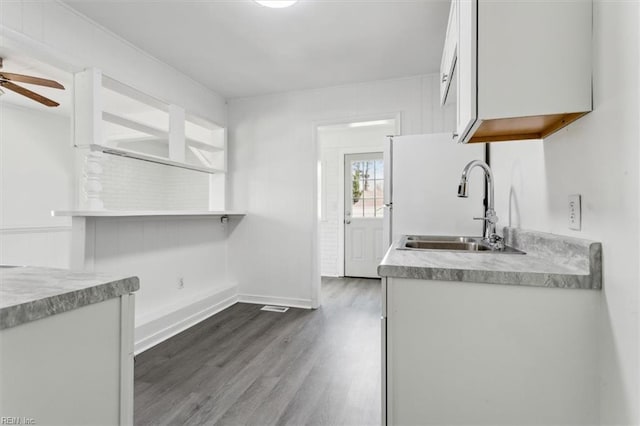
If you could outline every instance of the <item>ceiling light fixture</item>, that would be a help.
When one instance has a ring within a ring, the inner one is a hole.
[[[296,0],[271,0],[269,1],[253,0],[257,3],[263,6],[269,7],[272,8],[283,8],[288,7],[293,5],[298,1]]]

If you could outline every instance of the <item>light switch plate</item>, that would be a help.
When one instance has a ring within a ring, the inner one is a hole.
[[[581,230],[581,194],[572,194],[574,195],[569,195],[568,212],[569,229],[576,230]]]

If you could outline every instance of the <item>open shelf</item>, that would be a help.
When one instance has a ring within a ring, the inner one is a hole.
[[[215,146],[208,143],[193,139],[187,138],[186,139],[186,145],[195,147],[195,148],[211,152],[215,152],[224,151],[224,147]]]
[[[102,152],[107,154],[130,158],[175,167],[212,174],[213,173],[224,173],[224,170],[210,167],[206,167],[194,165],[183,162],[174,161],[167,158],[135,151],[96,144],[92,144],[90,147],[92,151]]]
[[[57,217],[136,217],[159,216],[206,216],[221,217],[225,216],[234,217],[241,217],[246,215],[246,212],[242,211],[216,211],[180,210],[158,211],[132,211],[102,210],[98,211],[86,210],[69,210],[67,211],[51,211],[51,215]]]
[[[88,69],[74,75],[75,92],[74,143],[76,147],[84,147],[114,155],[207,173],[226,173],[226,128],[189,112],[185,108],[147,94],[102,74],[100,70]]]
[[[102,118],[104,121],[124,127],[162,139],[168,138],[169,132],[123,117],[107,112],[102,112]]]

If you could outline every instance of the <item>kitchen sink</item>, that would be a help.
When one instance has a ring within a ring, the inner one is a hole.
[[[424,236],[408,235],[403,237],[408,241],[427,242],[437,242],[474,243],[480,242],[483,238],[479,237],[450,236],[435,235],[433,236]]]
[[[413,235],[409,236],[404,236],[401,240],[398,249],[403,250],[447,251],[460,252],[483,253],[508,254],[525,254],[525,253],[510,246],[506,246],[501,250],[494,250],[480,237],[448,236],[420,236]]]
[[[435,250],[466,251],[484,251],[491,250],[489,247],[476,242],[457,242],[435,241],[408,241],[403,248],[410,249]]]

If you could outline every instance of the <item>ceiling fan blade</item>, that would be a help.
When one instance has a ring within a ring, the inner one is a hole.
[[[0,77],[8,80],[25,83],[43,86],[60,89],[64,90],[64,86],[57,82],[52,80],[14,73],[8,73],[0,70]]]
[[[29,98],[46,106],[51,107],[55,107],[59,105],[59,103],[38,94],[27,89],[12,83],[8,81],[0,81],[0,86]]]

